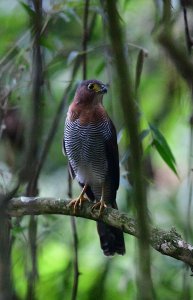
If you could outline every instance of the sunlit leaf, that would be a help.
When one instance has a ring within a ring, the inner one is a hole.
[[[176,166],[176,162],[173,154],[165,138],[161,133],[154,125],[150,124],[149,124],[153,138],[152,145],[154,145],[156,149],[162,158],[170,168],[176,175],[178,175],[177,173]]]
[[[168,152],[169,156],[171,156],[171,160],[175,163],[175,159],[166,140],[164,136],[162,134],[154,125],[150,124],[150,128],[152,132],[153,138],[157,141],[165,148],[166,152]]]

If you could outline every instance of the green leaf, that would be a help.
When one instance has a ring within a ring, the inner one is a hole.
[[[26,226],[16,226],[12,228],[12,235],[15,236],[16,236],[21,233],[25,231],[24,230],[28,227]]]
[[[139,137],[141,141],[147,136],[149,135],[150,131],[150,129],[144,129],[144,131],[143,129],[141,133],[140,131]]]
[[[21,6],[22,6],[29,16],[29,17],[33,18],[35,16],[35,12],[32,10],[30,6],[25,3],[21,1],[20,2]]]
[[[54,46],[53,42],[52,41],[48,39],[43,36],[41,36],[40,41],[40,45],[48,49],[49,50],[53,51],[55,49]]]
[[[151,131],[153,139],[152,144],[156,149],[162,158],[173,172],[178,176],[176,168],[176,162],[173,154],[166,140],[159,130],[153,125],[151,124],[149,124]]]
[[[128,5],[129,1],[127,0],[125,0],[123,6],[124,9],[126,9]]]
[[[148,156],[152,147],[152,144],[150,144],[144,149],[143,154],[144,158],[147,154]]]

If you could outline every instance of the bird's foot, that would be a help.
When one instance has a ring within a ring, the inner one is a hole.
[[[104,209],[105,208],[107,208],[107,205],[106,205],[104,200],[102,198],[100,201],[93,205],[91,211],[95,210],[93,209],[98,209],[99,207],[99,217]]]
[[[79,197],[70,201],[69,205],[70,207],[73,206],[73,210],[75,214],[76,212],[77,207],[81,208],[82,204],[84,201],[88,201],[88,199],[82,195],[79,196]]]

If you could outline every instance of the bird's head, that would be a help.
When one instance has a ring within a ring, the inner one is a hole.
[[[101,103],[104,94],[107,93],[107,85],[102,83],[101,81],[96,80],[92,79],[94,80],[85,80],[80,83],[78,87],[75,95],[75,99],[74,99],[77,104],[81,104],[85,105]]]

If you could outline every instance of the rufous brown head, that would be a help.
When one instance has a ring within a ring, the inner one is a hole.
[[[80,83],[77,89],[74,100],[77,104],[85,104],[83,105],[90,104],[94,104],[101,103],[103,98],[103,96],[106,92],[107,94],[107,85],[103,83],[100,81],[94,79],[92,80],[85,80]]]

